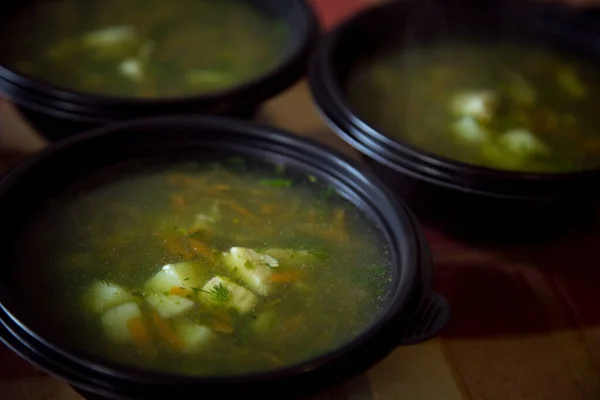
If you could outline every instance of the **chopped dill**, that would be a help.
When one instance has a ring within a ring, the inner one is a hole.
[[[250,260],[246,260],[246,263],[245,261],[244,266],[248,269],[254,269],[255,267]]]
[[[332,198],[336,193],[335,189],[333,187],[329,186],[324,192],[324,198],[328,200]]]
[[[213,286],[210,291],[206,291],[199,288],[192,287],[191,289],[196,293],[200,292],[205,293],[209,295],[214,299],[218,301],[223,302],[227,301],[229,297],[229,291],[226,286],[221,283],[217,285]]]
[[[324,249],[316,249],[312,250],[307,250],[307,253],[320,260],[325,260],[323,261],[329,260],[331,259],[331,255],[330,255],[328,250]]]
[[[264,186],[279,187],[283,187],[288,188],[286,187],[291,187],[292,183],[292,181],[291,180],[279,179],[267,179],[265,180],[261,180],[260,184]]]
[[[106,276],[113,271],[112,268],[111,270],[107,270],[103,272],[99,275],[99,281],[103,284],[107,286],[110,286],[110,282],[106,279]]]
[[[275,170],[276,174],[280,175],[284,174],[286,169],[284,165],[278,164],[275,165]]]
[[[317,182],[317,178],[315,176],[311,175],[307,175],[307,178],[310,183],[315,183]]]
[[[209,293],[212,297],[219,301],[224,302],[228,300],[229,296],[229,291],[226,286],[225,287],[222,283],[218,283],[220,284],[213,286]]]
[[[227,159],[227,163],[233,166],[240,167],[244,167],[246,166],[246,162],[242,157],[236,156],[234,156]]]

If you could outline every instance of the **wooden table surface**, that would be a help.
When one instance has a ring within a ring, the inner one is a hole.
[[[396,399],[429,400],[600,400],[600,230],[535,245],[489,245],[484,247],[456,240],[428,227],[427,234],[433,251],[435,264],[435,287],[447,296],[453,309],[453,319],[440,337],[423,344],[398,349],[377,366],[349,382],[320,395],[318,399],[379,400]],[[329,144],[354,156],[354,152],[330,131],[315,112],[305,83],[301,83],[264,106],[261,120]],[[0,345],[0,400],[80,399],[65,383],[38,371]],[[23,156],[44,147],[45,143],[21,120],[10,105],[0,100],[0,170]],[[378,0],[312,0],[325,26],[329,27],[366,4]]]

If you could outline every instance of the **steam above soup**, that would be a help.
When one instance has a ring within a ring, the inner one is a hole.
[[[231,374],[280,368],[329,352],[357,336],[372,322],[382,305],[390,281],[385,244],[377,231],[358,209],[315,178],[257,164],[235,157],[223,162],[195,164],[122,166],[99,174],[52,201],[31,221],[18,240],[13,296],[31,312],[47,334],[61,343],[119,362],[168,372],[195,375]]]

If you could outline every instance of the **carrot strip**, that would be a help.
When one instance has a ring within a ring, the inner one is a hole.
[[[223,204],[227,206],[240,214],[250,218],[256,218],[254,214],[249,211],[236,203],[229,201],[224,201],[220,203]]]
[[[127,327],[133,339],[137,345],[141,347],[145,347],[149,345],[150,341],[150,335],[148,330],[142,318],[140,317],[134,317],[127,322]]]
[[[277,205],[273,204],[262,204],[261,207],[261,213],[264,214],[270,214],[274,212],[277,208]]]
[[[187,175],[181,174],[173,174],[168,177],[168,182],[173,185],[178,185],[188,187],[195,186],[199,186],[203,185],[204,181],[199,178]]]
[[[179,254],[187,261],[193,260],[195,257],[195,253],[187,247],[184,243],[181,238],[170,236],[163,237],[163,241],[167,250],[175,254]]]
[[[345,211],[342,209],[340,209],[339,208],[334,211],[333,224],[336,230],[344,230],[345,228]]]
[[[284,332],[286,333],[290,333],[300,328],[302,321],[302,317],[298,315],[295,316],[290,318],[284,323],[283,328]]]
[[[188,289],[181,287],[175,286],[171,288],[170,293],[172,295],[183,297],[188,297],[191,295],[191,291]]]
[[[171,198],[171,204],[174,211],[174,212],[179,214],[183,211],[185,207],[185,202],[186,204],[184,197],[180,195],[172,195]]]
[[[316,223],[316,210],[311,208],[308,213],[308,219],[310,224],[312,224]]]
[[[173,347],[178,350],[182,350],[186,347],[184,342],[179,338],[172,328],[168,321],[164,320],[160,316],[157,312],[153,312],[152,317],[155,326],[160,337],[166,342]]]
[[[214,321],[212,325],[212,329],[217,332],[219,332],[227,334],[231,334],[235,331],[231,325],[221,321]]]
[[[290,272],[275,273],[271,275],[268,277],[268,281],[272,283],[288,283],[293,282],[300,278],[303,275],[301,271],[288,271]]]
[[[199,254],[208,258],[212,258],[214,255],[213,251],[204,243],[196,239],[191,238],[187,240],[190,247],[195,253]]]

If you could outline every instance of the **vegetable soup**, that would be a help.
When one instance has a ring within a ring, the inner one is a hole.
[[[271,69],[283,56],[290,35],[283,22],[254,6],[254,2],[241,0],[39,0],[22,7],[6,26],[0,27],[0,37],[11,38],[0,45],[0,63],[18,72],[60,87],[83,92],[118,96],[151,98],[180,96],[225,89],[249,80]]]
[[[428,46],[408,48],[400,52],[382,53],[356,68],[350,78],[348,92],[351,104],[361,118],[382,132],[428,152],[463,162],[497,169],[533,172],[569,172],[600,167],[600,136],[598,132],[597,112],[600,101],[600,77],[597,66],[590,60],[532,45],[505,43],[471,44],[464,42],[451,42]]]
[[[228,375],[276,369],[298,363],[333,350],[358,336],[379,314],[390,285],[387,248],[380,231],[355,206],[317,178],[288,171],[283,167],[255,163],[235,156],[225,161],[169,164],[129,163],[101,171],[48,202],[19,235],[15,252],[16,265],[12,295],[55,341],[114,361],[171,373],[194,375]]]

